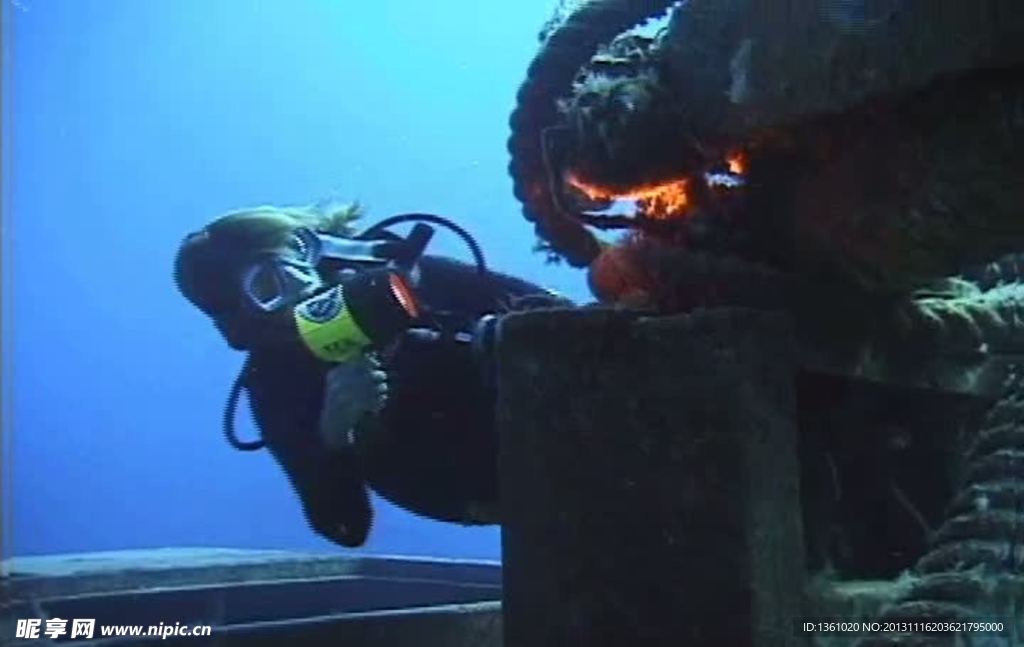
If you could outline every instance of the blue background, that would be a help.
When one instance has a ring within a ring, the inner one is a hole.
[[[3,476],[5,553],[22,554],[191,545],[338,550],[309,532],[290,488],[267,453],[245,454],[229,449],[220,432],[221,409],[242,357],[228,349],[207,320],[180,298],[171,279],[172,256],[183,235],[226,210],[260,204],[305,204],[326,198],[359,199],[369,208],[368,222],[402,211],[429,211],[453,217],[477,235],[493,266],[544,283],[578,300],[587,299],[582,272],[545,265],[511,192],[505,145],[514,95],[538,46],[537,32],[554,7],[550,0],[503,2],[380,0],[364,3],[341,0],[4,0],[3,85]],[[469,529],[421,520],[378,501],[379,518],[366,552],[498,558],[498,530]],[[434,250],[467,257],[455,238],[441,235]],[[252,436],[247,414],[240,410],[240,434]]]

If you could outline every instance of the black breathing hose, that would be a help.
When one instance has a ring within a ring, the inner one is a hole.
[[[460,237],[470,249],[479,272],[484,274],[488,271],[483,253],[479,245],[471,234],[459,225],[447,218],[435,214],[419,213],[407,213],[389,217],[375,224],[360,234],[357,238],[371,238],[384,232],[388,227],[407,222],[428,222],[448,229]]]
[[[255,451],[263,448],[265,444],[262,438],[251,441],[243,441],[238,438],[234,425],[235,414],[242,391],[246,388],[245,381],[249,371],[249,357],[247,356],[230,390],[223,415],[223,429],[225,437],[231,446],[240,451]]]

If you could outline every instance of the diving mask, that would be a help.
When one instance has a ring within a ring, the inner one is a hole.
[[[395,243],[391,241],[372,241],[354,240],[318,233],[308,228],[299,228],[292,233],[285,248],[279,252],[262,258],[245,270],[242,276],[242,289],[248,300],[262,312],[274,312],[295,304],[325,287],[324,273],[336,273],[339,279],[356,274],[366,269],[384,267],[393,261]]]
[[[264,256],[245,269],[241,279],[243,292],[253,306],[264,312],[273,312],[289,305],[293,305],[322,287],[323,281],[316,267],[316,252],[314,247],[309,244],[309,238],[296,232],[290,238],[285,248],[277,253]]]

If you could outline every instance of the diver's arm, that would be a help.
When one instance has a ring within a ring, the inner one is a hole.
[[[428,306],[429,319],[424,326],[411,330],[391,349],[385,352],[385,357],[394,353],[394,349],[403,345],[439,344],[453,350],[461,346],[471,350],[481,371],[478,376],[483,385],[491,385],[494,378],[490,354],[498,316],[507,312],[556,307],[567,308],[576,307],[571,300],[553,291],[514,276],[493,271],[481,273],[476,266],[442,256],[425,256],[420,262],[420,281],[417,288]]]
[[[364,544],[372,523],[373,512],[364,478],[361,458],[352,446],[340,446],[327,451],[320,435],[321,404],[323,400],[323,385],[320,377],[305,379],[292,373],[265,368],[253,370],[248,383],[250,398],[255,419],[267,447],[286,474],[301,503],[305,518],[314,532],[339,546],[358,547]]]
[[[491,272],[491,289],[497,293],[507,295],[506,305],[510,310],[530,309],[540,307],[574,307],[575,303],[566,297],[552,290],[506,274]]]
[[[547,307],[573,307],[573,302],[553,291],[519,278],[491,270],[481,274],[475,266],[445,257],[437,256],[426,256],[420,261],[421,284],[417,286],[425,301],[437,308],[465,315],[472,313],[479,315],[520,309],[516,304],[529,303],[529,307],[536,307],[542,304]]]

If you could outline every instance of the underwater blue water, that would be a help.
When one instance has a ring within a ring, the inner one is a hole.
[[[531,249],[534,234],[521,217],[506,170],[507,121],[518,86],[537,47],[536,34],[554,6],[551,0],[500,2],[384,0],[362,3],[334,0],[3,0],[3,442],[4,550],[8,555],[185,545],[338,550],[307,530],[296,498],[267,453],[243,454],[228,447],[220,431],[221,408],[243,356],[229,350],[209,323],[177,294],[171,276],[172,257],[182,236],[226,210],[263,203],[308,203],[328,197],[365,202],[373,219],[416,209],[452,216],[478,236],[493,266],[545,283],[579,300],[587,298],[582,273],[548,266]],[[449,526],[416,518],[377,500],[378,520],[366,552],[488,558],[499,555],[499,531]],[[434,251],[468,257],[455,238],[440,234]],[[238,431],[247,438],[253,429],[242,411]]]

